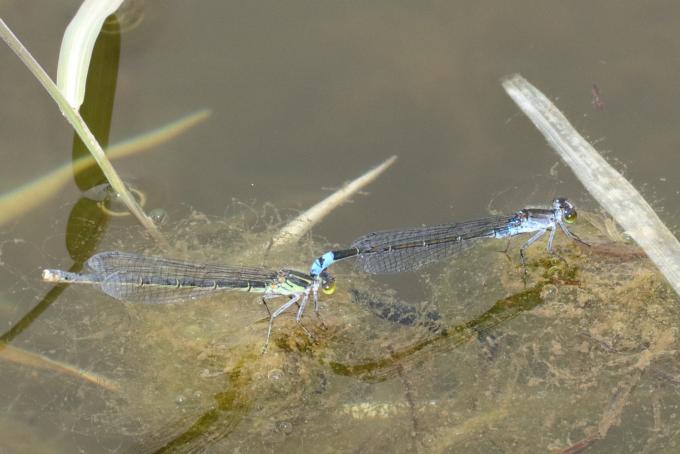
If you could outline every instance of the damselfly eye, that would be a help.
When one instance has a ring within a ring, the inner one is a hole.
[[[572,211],[565,213],[565,215],[563,217],[564,221],[569,224],[573,224],[576,220],[577,219],[577,215],[576,211]]]
[[[324,294],[329,295],[333,294],[335,292],[336,288],[335,278],[327,271],[323,271],[320,276],[321,280],[321,289]]]
[[[334,279],[332,279],[332,280],[324,282],[322,286],[322,292],[327,295],[331,295],[335,292],[336,288],[336,284]]]

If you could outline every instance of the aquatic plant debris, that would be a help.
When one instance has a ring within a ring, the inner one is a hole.
[[[530,119],[590,193],[625,230],[646,253],[672,286],[676,293],[680,296],[680,243],[662,222],[654,211],[632,184],[606,162],[590,143],[580,135],[554,104],[540,91],[519,74],[514,74],[503,79],[502,84],[507,93]]]
[[[584,438],[559,451],[558,454],[574,454],[585,451],[597,441],[604,439],[612,428],[621,425],[621,416],[634,390],[639,384],[643,374],[655,358],[666,354],[672,349],[675,338],[675,330],[669,330],[660,334],[652,345],[638,354],[636,362],[630,367],[630,373],[622,379],[614,391],[609,404],[604,410],[597,424],[588,430],[590,434]]]
[[[361,176],[346,184],[341,188],[323,200],[302,213],[282,228],[274,237],[271,244],[272,248],[285,246],[296,242],[307,232],[338,206],[344,203],[353,195],[362,188],[373,181],[384,171],[396,161],[397,156],[393,155],[376,167],[368,171]]]

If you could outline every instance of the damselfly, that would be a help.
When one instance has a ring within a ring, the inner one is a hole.
[[[352,257],[358,257],[360,268],[369,273],[384,274],[416,270],[427,264],[450,257],[469,247],[478,240],[486,238],[506,238],[525,233],[535,233],[520,248],[521,263],[525,267],[525,250],[550,230],[547,246],[547,251],[553,255],[552,246],[558,225],[570,239],[586,244],[567,229],[566,225],[576,222],[577,214],[572,203],[564,198],[558,198],[553,201],[551,209],[533,208],[526,208],[507,216],[497,216],[464,222],[399,230],[380,231],[367,234],[354,241],[349,249],[330,251],[317,258],[311,266],[310,273],[312,277],[320,276],[331,265],[337,261]]]
[[[295,321],[300,322],[311,293],[314,304],[314,310],[318,313],[318,290],[320,286],[325,294],[333,293],[335,286],[334,279],[326,272],[315,277],[290,269],[273,270],[205,264],[200,264],[123,252],[114,251],[96,254],[89,259],[86,264],[88,270],[83,274],[59,270],[43,269],[42,277],[45,282],[88,284],[97,286],[105,293],[118,300],[148,304],[174,303],[193,300],[228,291],[262,293],[262,301],[269,315],[269,322],[264,352],[268,345],[274,320],[293,305],[299,305]],[[266,301],[281,296],[290,298],[273,312],[269,311]]]

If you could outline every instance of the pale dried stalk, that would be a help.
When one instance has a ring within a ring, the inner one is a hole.
[[[361,176],[345,185],[340,189],[320,202],[310,208],[291,221],[285,226],[273,237],[271,248],[278,248],[295,243],[315,225],[319,222],[333,210],[345,202],[358,191],[374,180],[397,160],[397,156],[392,156],[376,167],[370,170]]]
[[[0,342],[0,359],[25,366],[47,370],[66,375],[94,384],[110,391],[119,391],[120,387],[117,383],[103,376],[76,367],[65,363],[53,360],[42,355],[5,344]]]
[[[507,93],[543,134],[549,143],[558,153],[590,193],[641,247],[666,278],[675,291],[680,295],[680,243],[663,223],[634,186],[604,160],[600,154],[577,132],[567,119],[547,97],[521,76],[517,74],[507,77],[502,83]]]

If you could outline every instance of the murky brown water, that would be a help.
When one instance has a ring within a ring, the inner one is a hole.
[[[387,452],[536,452],[589,449],[593,452],[676,452],[680,443],[678,338],[679,300],[647,260],[621,237],[606,233],[602,219],[580,220],[574,231],[594,245],[586,250],[558,235],[557,247],[569,265],[549,259],[540,244],[531,248],[529,284],[524,287],[516,253],[521,240],[513,240],[506,258],[504,241],[484,244],[423,274],[371,279],[342,263],[337,268],[339,292],[322,300],[321,321],[309,310],[304,320],[314,342],[287,315],[276,324],[270,354],[260,356],[267,314],[254,296],[237,294],[192,304],[157,307],[125,306],[87,287],[54,289],[38,281],[44,266],[68,268],[91,253],[110,249],[155,252],[131,219],[104,219],[80,198],[73,184],[36,210],[0,227],[0,323],[10,346],[105,377],[119,389],[111,391],[58,369],[4,358],[0,371],[0,452]],[[154,152],[120,161],[117,168],[148,196],[148,208],[163,207],[171,216],[163,228],[177,256],[200,261],[304,269],[322,252],[372,230],[462,220],[548,202],[555,195],[567,196],[592,212],[597,207],[500,88],[499,77],[518,71],[553,98],[571,120],[648,197],[674,231],[678,221],[678,108],[676,7],[612,1],[588,5],[560,2],[403,3],[237,4],[217,2],[146,1],[142,17],[124,32],[111,133],[112,144],[201,108],[213,109],[210,119]],[[2,54],[1,191],[5,193],[69,160],[72,135],[56,108],[8,49]],[[392,154],[401,156],[394,167],[353,202],[338,209],[296,247],[266,256],[262,247],[281,224],[337,187]],[[19,2],[4,2],[2,16],[50,73],[54,75],[61,33],[79,2],[43,2],[42,9]],[[592,105],[592,83],[597,83],[604,109]],[[36,316],[20,324],[32,309]]]

